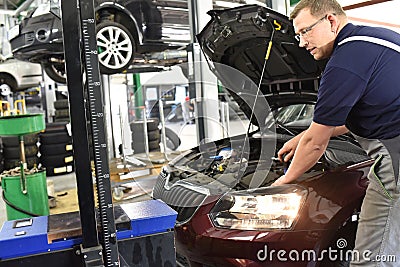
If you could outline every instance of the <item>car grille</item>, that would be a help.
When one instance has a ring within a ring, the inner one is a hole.
[[[25,34],[25,45],[28,45],[33,43],[35,39],[34,33],[32,32]]]
[[[197,191],[195,186],[190,186],[183,183],[178,182],[173,185],[168,189],[164,186],[166,182],[167,178],[160,175],[156,184],[153,190],[153,197],[157,199],[161,199],[178,213],[177,219],[177,223],[180,224],[188,221],[202,204],[207,197],[207,193]]]

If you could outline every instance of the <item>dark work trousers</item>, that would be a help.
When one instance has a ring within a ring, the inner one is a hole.
[[[350,266],[364,266],[373,267],[400,266],[400,195],[399,176],[400,154],[400,136],[387,140],[367,139],[355,135],[357,140],[370,157],[375,159],[375,163],[371,168],[368,175],[369,183],[364,200],[362,205],[356,238],[355,248],[353,252],[353,259]]]

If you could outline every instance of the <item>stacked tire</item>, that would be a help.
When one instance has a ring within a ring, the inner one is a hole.
[[[42,165],[46,168],[46,176],[52,176],[65,174],[73,172],[74,168],[73,154],[72,145],[72,139],[70,135],[67,130],[67,122],[54,122],[46,125],[46,130],[40,134],[40,145],[39,149],[40,153],[40,161]]]
[[[68,99],[62,99],[54,102],[55,114],[54,122],[68,122],[70,121],[69,104]]]
[[[174,151],[177,150],[181,143],[181,141],[179,137],[172,129],[165,127],[166,143],[166,147],[169,149]]]
[[[140,121],[134,121],[130,123],[131,133],[132,131],[132,149],[135,154],[140,153],[145,153],[145,145],[146,139],[145,141],[144,125],[144,121]],[[160,132],[158,128],[158,119],[151,118],[147,120],[147,128],[148,146],[150,152],[155,151],[160,151]]]
[[[20,147],[19,140],[17,136],[8,136],[6,137],[2,137],[3,146],[4,170],[9,170],[20,166]],[[38,145],[37,147],[38,139],[38,133],[33,134],[23,135],[25,152],[25,157],[28,170],[34,167],[38,167],[39,162],[38,151]]]
[[[146,114],[150,114],[149,115],[150,118],[154,118],[159,119],[160,117],[159,105],[159,101],[157,100],[150,100],[146,101]]]
[[[0,142],[0,172],[1,174],[4,170],[4,160],[3,153],[2,142]]]

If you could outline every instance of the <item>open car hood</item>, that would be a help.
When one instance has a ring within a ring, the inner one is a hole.
[[[260,83],[260,92],[266,99],[271,109],[295,103],[315,103],[319,79],[325,62],[317,62],[304,48],[300,48],[294,37],[294,29],[291,21],[285,16],[271,9],[255,5],[245,5],[238,7],[222,10],[212,10],[208,13],[212,18],[197,37],[201,48],[206,56],[212,70],[238,103],[246,115],[250,118],[252,110],[250,103],[254,102],[258,86]],[[240,78],[234,75],[230,75],[222,65],[227,65],[240,71],[254,82],[256,86],[252,86],[251,92],[243,94],[244,88],[229,90],[231,88],[238,88],[237,84],[240,83]],[[272,37],[272,44],[270,55],[263,70],[267,48]],[[257,113],[265,113],[265,105],[256,105],[253,111]],[[260,121],[251,121],[257,125]]]

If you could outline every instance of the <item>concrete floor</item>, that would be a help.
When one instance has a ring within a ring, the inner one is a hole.
[[[55,195],[56,197],[57,207],[50,209],[50,214],[69,212],[69,210],[73,211],[78,210],[76,194],[76,176],[74,172],[70,174],[50,177],[47,177],[48,182],[53,183]],[[116,204],[127,203],[146,200],[151,198],[151,192],[157,177],[154,172],[150,175],[141,177],[122,182],[124,186],[131,188],[129,192],[124,194],[124,199],[120,201],[114,201]],[[170,160],[181,152],[198,145],[196,130],[196,125],[192,124],[184,124],[180,122],[175,123],[168,123],[168,127],[178,134],[181,140],[181,144],[174,153],[166,157],[169,161]],[[244,120],[231,120],[228,126],[222,129],[223,137],[233,136],[241,134],[246,132],[248,125],[248,121]],[[0,228],[3,224],[7,219],[4,201],[0,200]],[[188,267],[189,266],[186,260],[178,255],[177,262],[177,266],[184,267]],[[3,192],[0,186],[0,194]],[[115,183],[112,187],[116,187]]]
[[[128,186],[132,188],[128,195],[123,202],[128,201],[139,201],[149,199],[151,190],[157,176],[151,175],[150,176],[130,181],[129,182]],[[184,124],[180,122],[175,123],[169,123],[167,126],[177,133],[181,140],[181,144],[178,150],[180,151],[184,151],[197,145],[196,129],[196,125],[192,124]],[[76,188],[76,177],[74,172],[70,174],[50,177],[46,179],[53,182],[55,192],[62,192]],[[234,120],[230,122],[229,130],[225,129],[225,133],[229,132],[229,136],[231,136],[243,133],[247,130],[247,121],[238,120]],[[2,226],[3,222],[7,220],[7,216],[4,201],[0,200],[0,226]],[[50,209],[50,213],[53,214],[52,209]],[[0,195],[2,192],[1,187],[0,189]]]
[[[67,193],[72,194],[76,194],[76,176],[74,172],[70,174],[50,177],[46,177],[48,181],[52,181],[54,185],[54,189],[57,205],[55,208],[50,208],[50,214],[52,214],[68,212],[69,210],[77,208],[77,203],[69,203],[67,202],[73,201],[75,202],[76,196],[62,197],[61,196]],[[120,204],[122,203],[141,201],[152,198],[150,195],[156,181],[157,176],[153,175],[149,175],[149,176],[137,178],[123,183],[124,188],[128,187],[132,189],[128,193],[124,194],[124,199],[120,201],[113,201]],[[6,209],[4,201],[0,201],[0,225],[4,225],[3,224],[7,219]],[[0,188],[0,194],[3,192]]]

